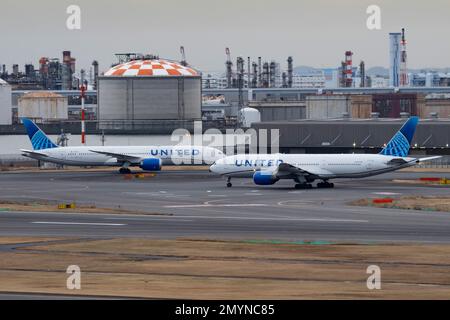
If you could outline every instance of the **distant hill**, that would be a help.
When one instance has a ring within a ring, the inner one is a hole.
[[[374,66],[366,70],[366,74],[369,76],[374,76],[389,77],[389,69],[381,66]],[[295,74],[299,74],[301,75],[314,73],[326,68],[316,68],[308,66],[298,66],[293,68]],[[444,68],[428,68],[412,69],[408,69],[408,72],[415,73],[421,73],[430,71],[435,72],[450,73],[450,67]]]
[[[315,73],[321,70],[321,69],[316,68],[308,66],[296,66],[298,67],[294,67],[293,72],[295,74],[297,74],[301,75]]]
[[[389,75],[389,70],[390,69],[379,66],[374,66],[376,67],[372,67],[366,70],[366,74],[369,76],[379,76],[388,77]]]

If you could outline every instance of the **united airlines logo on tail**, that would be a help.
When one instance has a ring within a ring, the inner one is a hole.
[[[415,131],[419,118],[417,117],[412,117],[405,122],[405,123],[389,142],[386,146],[379,154],[390,156],[405,157],[408,155],[410,147]]]
[[[39,131],[36,132],[31,139],[31,141],[32,145],[35,150],[40,150],[45,149],[58,147],[54,143],[47,138],[43,132],[39,130]]]
[[[389,143],[381,152],[381,154],[386,155],[390,155],[402,157],[406,157],[408,155],[409,151],[410,145],[408,141],[404,135],[400,132],[397,132],[395,136],[393,137]]]
[[[59,147],[51,141],[37,125],[30,120],[26,118],[22,118],[22,121],[27,131],[30,140],[34,150],[39,150]]]

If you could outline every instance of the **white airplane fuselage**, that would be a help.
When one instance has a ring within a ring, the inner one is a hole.
[[[132,166],[138,166],[141,160],[153,158],[160,159],[163,165],[178,164],[209,164],[222,157],[223,153],[217,149],[208,147],[186,146],[89,146],[79,146],[77,147],[62,147],[45,149],[32,151],[22,150],[23,155],[35,159],[64,165],[81,166],[120,166],[127,162]],[[136,161],[125,161],[100,152],[119,154],[130,157],[135,157]]]
[[[376,154],[253,154],[251,155],[239,155],[227,157],[218,160],[210,167],[210,171],[228,177],[251,177],[258,171],[270,173],[275,172],[281,162],[295,167],[300,168],[318,179],[350,178],[365,177],[384,173],[415,165],[417,162],[415,158],[407,157],[388,156]],[[292,178],[292,176],[285,174],[286,178]],[[281,174],[278,178],[282,179],[285,177]]]

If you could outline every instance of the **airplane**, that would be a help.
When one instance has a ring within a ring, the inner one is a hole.
[[[119,173],[131,173],[130,167],[139,167],[145,171],[161,171],[162,165],[175,164],[191,165],[194,164],[211,164],[216,160],[224,156],[222,151],[215,148],[203,146],[188,146],[184,145],[168,146],[90,146],[60,147],[50,140],[46,135],[34,122],[27,118],[21,118],[31,142],[33,150],[21,149],[22,155],[34,159],[63,165],[78,166],[120,166]]]
[[[312,188],[311,183],[318,179],[323,181],[316,184],[318,188],[333,188],[334,184],[328,180],[340,178],[362,178],[381,174],[413,166],[422,162],[440,158],[440,156],[421,158],[408,157],[410,146],[419,118],[410,117],[379,154],[249,154],[235,155],[222,158],[216,161],[210,168],[211,172],[227,177],[227,188],[232,186],[231,177],[252,178],[254,183],[258,185],[272,185],[281,179],[291,179],[296,182],[295,189],[307,189]]]

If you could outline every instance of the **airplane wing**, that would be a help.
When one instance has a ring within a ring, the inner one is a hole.
[[[316,178],[320,177],[322,175],[331,175],[331,172],[318,168],[314,168],[314,172],[310,170],[306,170],[288,163],[281,163],[277,168],[274,173],[277,177],[281,179],[286,178],[299,177],[303,176],[304,177],[308,176]]]
[[[113,158],[115,158],[119,161],[121,161],[133,163],[137,163],[141,161],[142,159],[143,158],[124,154],[122,154],[110,152],[93,150],[89,150],[89,151],[109,156]]]
[[[390,160],[386,163],[389,165],[402,165],[407,163],[409,162],[402,158],[395,158]]]
[[[282,176],[291,175],[304,175],[302,176],[308,175],[312,175],[309,172],[300,168],[287,163],[281,163],[276,170],[276,175],[281,178]]]
[[[34,156],[47,157],[47,155],[43,153],[38,152],[24,149],[20,149],[20,150],[22,153],[22,155],[27,156]]]

